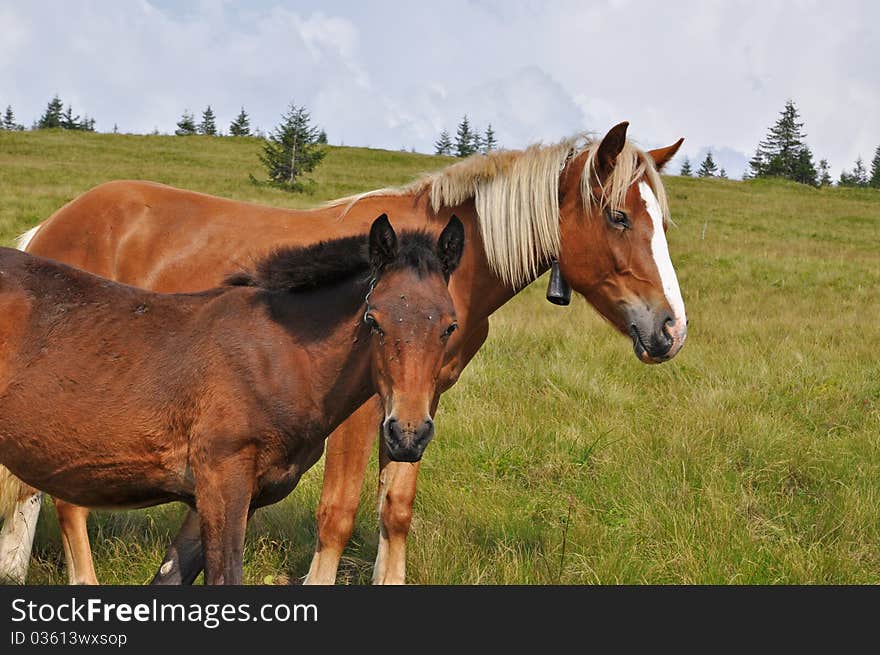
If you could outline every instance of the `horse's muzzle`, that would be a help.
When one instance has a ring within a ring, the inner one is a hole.
[[[645,312],[642,316],[634,316],[629,325],[629,332],[633,342],[633,348],[636,355],[642,362],[652,364],[661,363],[674,357],[683,345],[687,334],[687,322],[677,319],[668,313],[662,313],[656,317],[652,317]]]
[[[382,434],[389,457],[392,461],[405,462],[416,462],[420,460],[428,444],[434,436],[434,421],[430,418],[426,418],[419,423],[409,421],[401,423],[394,416],[386,418],[382,426]]]

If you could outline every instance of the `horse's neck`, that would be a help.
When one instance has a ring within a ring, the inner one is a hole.
[[[491,269],[486,254],[478,216],[472,199],[462,205],[453,209],[444,209],[441,213],[445,221],[453,214],[459,217],[465,225],[467,246],[464,251],[460,264],[452,279],[451,289],[459,317],[464,310],[471,321],[485,319],[514,297],[522,288],[514,288],[504,283],[498,275]],[[543,274],[550,266],[546,265],[539,268],[538,275]]]
[[[370,358],[370,330],[363,321],[364,301],[368,288],[363,280],[352,279],[305,295],[295,294],[281,298],[274,310],[276,317],[293,336],[298,349],[306,354],[308,363],[303,386],[296,393],[310,397],[309,406],[315,410],[315,421],[325,427],[327,434],[374,394]]]
[[[426,228],[432,226],[438,234],[454,213],[463,222],[466,232],[466,246],[457,271],[453,274],[450,288],[460,320],[468,319],[478,321],[486,318],[521,291],[507,285],[491,270],[486,255],[476,208],[472,199],[455,208],[442,208],[436,215],[430,208],[427,194],[419,192],[414,194],[366,196],[350,206],[324,207],[311,210],[290,210],[285,228],[292,243],[300,244],[318,239],[310,235],[318,235],[324,239],[367,233],[372,222],[379,214],[386,213],[397,230]],[[282,239],[265,234],[266,248],[271,244],[276,247]],[[545,265],[539,271],[539,276],[550,267]]]

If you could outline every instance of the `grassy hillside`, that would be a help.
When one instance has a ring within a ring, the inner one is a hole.
[[[543,301],[544,280],[527,289],[493,317],[490,340],[440,406],[438,436],[425,457],[409,552],[409,580],[416,583],[875,583],[880,581],[880,368],[875,344],[880,343],[880,193],[869,190],[812,189],[785,183],[667,178],[676,227],[668,236],[691,323],[688,344],[674,361],[650,368],[637,362],[627,340],[612,332],[581,299],[562,309]],[[248,183],[248,173],[260,174],[255,140],[76,134],[0,132],[0,240],[4,243],[92,185],[114,178],[146,178],[215,194],[296,208],[353,192],[404,182],[419,172],[445,166],[446,160],[412,154],[332,147],[312,195],[292,195]],[[247,582],[295,580],[306,572],[314,541],[313,513],[320,490],[320,464],[286,501],[257,514],[249,533],[246,557]],[[150,579],[182,510],[168,505],[141,512],[99,513],[90,524],[99,578],[106,583],[141,583]],[[368,582],[377,544],[371,473],[341,577],[344,582]],[[61,546],[52,511],[42,514],[31,583],[64,582]]]

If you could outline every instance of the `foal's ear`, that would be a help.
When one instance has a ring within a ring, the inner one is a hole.
[[[369,237],[369,259],[371,267],[376,272],[396,259],[398,252],[398,242],[396,234],[386,214],[382,215],[375,219],[371,227]]]
[[[463,252],[465,236],[464,228],[462,222],[454,215],[452,215],[447,225],[442,232],[438,240],[436,247],[436,253],[442,265],[445,277],[448,279],[458,266]]]
[[[599,175],[603,177],[611,172],[614,167],[617,158],[624,146],[626,141],[626,133],[629,125],[628,121],[624,121],[613,127],[609,131],[602,140],[598,148],[597,155],[598,171]]]
[[[675,155],[685,139],[681,137],[678,141],[668,147],[651,150],[647,153],[653,160],[658,171],[660,171]]]

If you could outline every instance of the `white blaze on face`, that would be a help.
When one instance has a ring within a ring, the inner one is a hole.
[[[675,317],[677,330],[683,330],[686,325],[686,318],[685,309],[677,278],[670,256],[663,226],[663,219],[660,206],[651,188],[646,182],[642,181],[639,185],[639,189],[653,223],[653,233],[651,241],[652,252],[660,277],[664,293]]]

